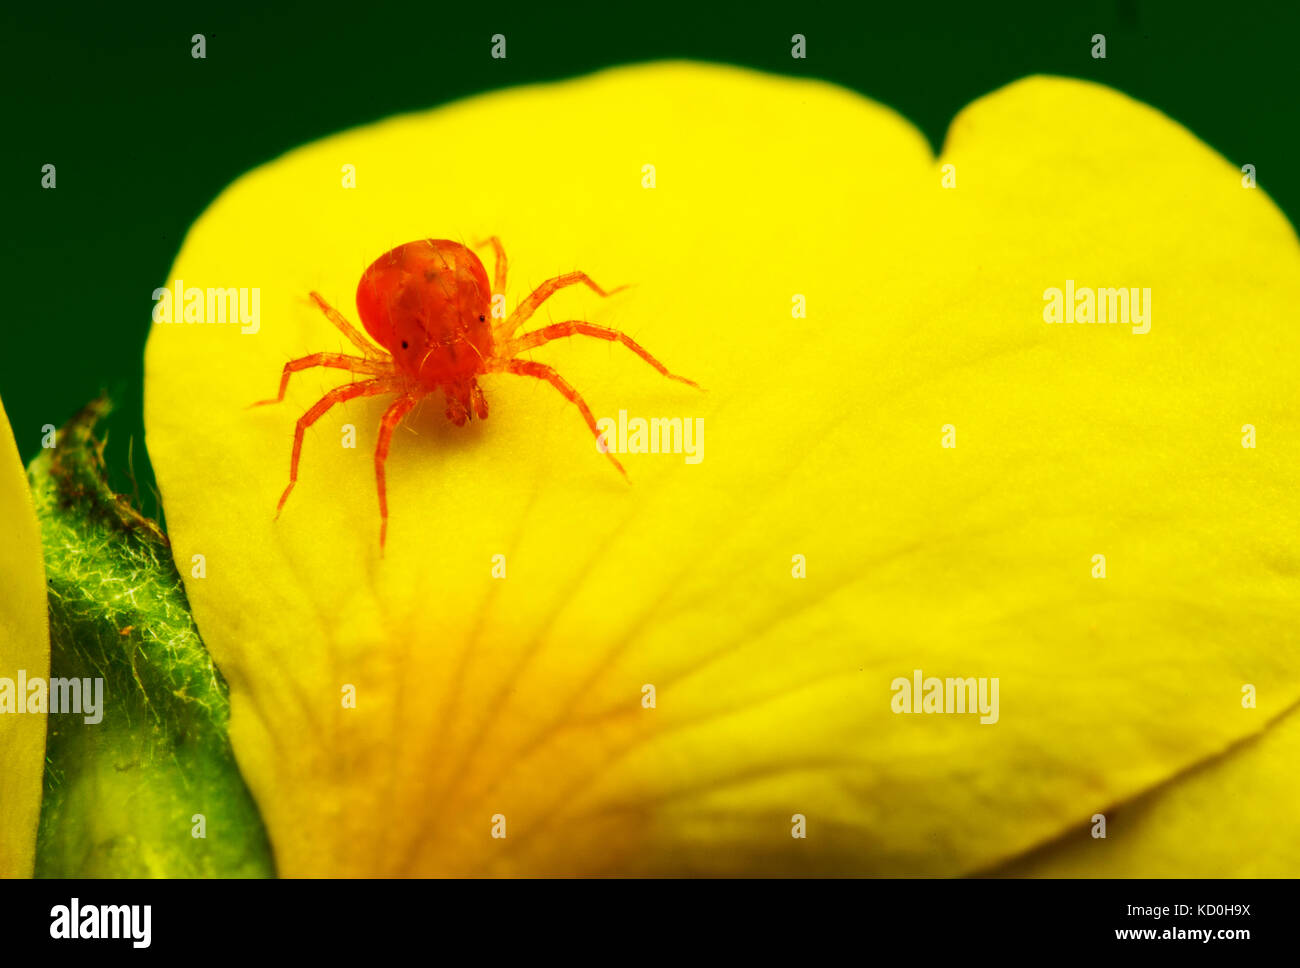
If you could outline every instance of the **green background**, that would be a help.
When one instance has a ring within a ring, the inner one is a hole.
[[[1256,165],[1260,184],[1296,224],[1300,193],[1297,173],[1300,3],[1224,4],[1101,2],[827,4],[606,2],[586,4],[322,3],[258,9],[229,4],[72,8],[47,2],[6,4],[0,36],[4,135],[4,349],[0,357],[0,391],[25,461],[39,451],[42,424],[60,425],[104,388],[116,401],[107,456],[115,486],[128,490],[128,441],[148,513],[156,511],[142,439],[143,354],[155,286],[163,285],[187,228],[227,183],[288,149],[349,127],[507,85],[570,77],[614,64],[673,57],[709,60],[834,81],[893,107],[920,128],[939,149],[950,118],[969,101],[1026,74],[1046,72],[1101,81],[1163,110],[1235,163]],[[1088,118],[1063,118],[1047,139],[1087,137]],[[790,36],[807,36],[807,60],[790,58]],[[508,58],[490,58],[490,37],[507,35]],[[57,165],[57,189],[40,188],[42,164]],[[1107,35],[1107,59],[1091,58],[1092,34]],[[192,34],[207,36],[207,59],[191,58]],[[772,118],[797,138],[799,118]],[[429,212],[429,235],[438,236],[437,212]],[[591,138],[599,138],[600,118],[592,118]]]

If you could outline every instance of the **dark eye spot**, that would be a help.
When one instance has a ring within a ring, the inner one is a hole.
[[[402,349],[407,349],[409,345],[407,341],[403,340],[401,344]]]
[[[480,322],[484,322],[485,320],[485,315],[480,314],[479,318],[478,316]]]

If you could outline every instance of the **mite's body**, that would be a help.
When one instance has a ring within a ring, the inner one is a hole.
[[[550,366],[516,358],[520,352],[566,336],[585,335],[622,343],[668,378],[699,388],[695,382],[673,374],[625,333],[580,321],[559,322],[515,338],[514,333],[548,297],[560,289],[581,282],[603,297],[611,296],[582,272],[573,272],[544,281],[504,321],[491,320],[493,293],[504,294],[508,265],[502,244],[494,237],[480,244],[493,246],[496,257],[495,277],[491,285],[481,260],[466,246],[445,239],[408,242],[380,256],[364,271],[356,292],[357,311],[372,344],[315,291],[310,297],[362,354],[318,353],[290,361],[283,369],[278,397],[263,403],[283,401],[291,373],[317,366],[340,368],[362,378],[331,390],[298,420],[291,459],[290,480],[277,505],[277,517],[296,483],[304,431],[335,404],[357,397],[392,394],[398,397],[383,415],[374,459],[381,516],[381,549],[386,540],[387,511],[385,464],[395,427],[420,399],[439,391],[446,401],[446,417],[459,427],[474,416],[485,420],[489,406],[476,378],[490,372],[514,373],[546,380],[577,407],[595,438],[601,437],[593,414],[578,392]],[[626,476],[619,461],[606,451],[606,457]]]
[[[471,412],[481,418],[487,417],[487,405],[475,377],[487,371],[484,363],[494,357],[493,331],[489,319],[492,293],[482,262],[466,247],[443,239],[405,244],[381,256],[363,274],[355,297],[362,324],[373,339],[390,352],[398,369],[429,393],[440,390],[446,395],[448,419],[462,426]]]

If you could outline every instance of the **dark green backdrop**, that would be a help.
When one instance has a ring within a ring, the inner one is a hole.
[[[1048,72],[1102,81],[1162,109],[1236,164],[1255,163],[1260,182],[1293,221],[1300,210],[1298,78],[1299,2],[1215,4],[1115,2],[934,3],[682,3],[629,0],[566,6],[506,2],[326,3],[244,11],[237,5],[175,3],[155,9],[98,3],[84,11],[41,0],[5,5],[0,53],[3,88],[4,345],[0,358],[0,391],[25,461],[39,449],[42,424],[60,425],[100,389],[108,389],[120,408],[109,424],[114,484],[124,486],[129,440],[143,489],[152,481],[142,443],[142,352],[150,324],[151,292],[165,278],[187,228],[226,183],[287,149],[347,127],[498,87],[575,75],[617,63],[672,57],[704,59],[832,80],[892,106],[919,126],[938,149],[950,118],[968,101],[1027,73]],[[39,172],[46,162],[57,165],[57,189],[41,190]],[[508,59],[489,58],[490,36],[508,35]],[[807,60],[791,60],[790,36],[807,36]],[[1091,35],[1107,35],[1107,60],[1091,59]],[[207,60],[191,59],[190,36],[207,36]]]

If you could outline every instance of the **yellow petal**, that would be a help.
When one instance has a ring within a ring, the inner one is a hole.
[[[1061,838],[996,870],[997,874],[1015,876],[1117,877],[1138,875],[1153,877],[1295,877],[1300,868],[1300,820],[1291,806],[1300,801],[1300,782],[1294,766],[1300,759],[1300,715],[1293,708],[1265,733],[1247,738],[1221,756],[1199,765],[1134,801],[1103,812],[1105,837],[1093,835],[1101,830],[1091,817]]]
[[[1243,190],[1233,167],[1160,114],[1098,85],[1039,77],[1012,85],[962,111],[937,161],[918,132],[885,108],[831,85],[690,64],[666,63],[496,94],[336,136],[296,151],[237,181],[195,225],[170,276],[190,287],[261,287],[261,329],[158,323],[147,348],[147,434],[182,575],[202,553],[207,577],[186,580],[196,620],[231,686],[233,743],[285,873],[703,871],[959,872],[986,868],[1076,827],[1100,807],[1135,796],[1254,733],[1299,695],[1293,381],[1300,341],[1287,319],[1300,291],[1295,234],[1260,190]],[[351,348],[304,297],[314,288],[350,317],[359,273],[388,247],[425,236],[472,241],[495,233],[511,256],[510,307],[549,275],[582,268],[604,285],[636,284],[607,301],[576,288],[549,300],[534,322],[582,318],[623,329],[708,394],[665,381],[619,345],[573,338],[534,351],[582,392],[599,417],[702,417],[704,456],[624,454],[630,487],[606,464],[572,406],[544,384],[503,374],[483,380],[492,417],[455,429],[431,397],[398,433],[388,465],[390,526],[382,559],[370,452],[386,400],[355,401],[333,410],[307,433],[300,483],[276,522],[295,418],[346,375],[318,369],[296,376],[284,405],[254,409],[292,357]],[[1043,291],[1066,282],[1153,288],[1151,330],[1045,325]],[[1001,719],[893,714],[891,683],[917,669],[938,677],[1000,677]],[[1237,702],[1247,680],[1268,700],[1252,711]],[[1240,446],[1244,423],[1260,428],[1257,449]],[[1093,554],[1107,555],[1108,578],[1093,579]],[[940,187],[946,163],[956,165],[957,188]],[[792,578],[792,556],[806,556],[807,578]],[[794,814],[806,817],[808,837],[791,837]],[[341,187],[343,165],[355,165],[356,189]]]
[[[38,524],[16,443],[3,407],[0,402],[0,518],[3,522],[3,538],[0,542],[0,681],[0,690],[9,696],[0,695],[0,800],[0,876],[30,877],[33,871],[44,771],[46,716],[44,712],[26,712],[27,694],[18,692],[19,676],[29,680],[48,678],[50,661],[44,568]]]

